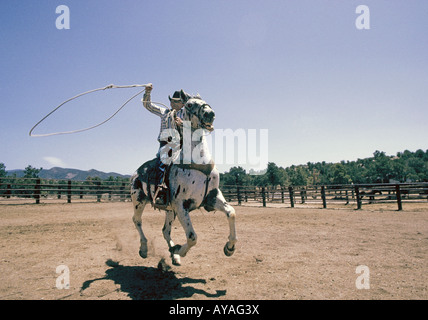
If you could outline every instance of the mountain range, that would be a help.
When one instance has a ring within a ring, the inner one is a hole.
[[[83,181],[87,179],[87,177],[98,177],[103,180],[107,179],[112,176],[113,177],[130,178],[130,175],[123,175],[118,173],[112,172],[107,173],[93,169],[87,171],[76,169],[54,167],[50,169],[42,169],[39,174],[39,177],[43,179],[68,179],[78,181]],[[17,170],[7,170],[7,175],[10,176],[16,174],[17,177],[24,177],[24,170],[19,169]]]

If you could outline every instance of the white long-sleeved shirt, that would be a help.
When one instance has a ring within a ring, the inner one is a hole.
[[[170,116],[170,112],[173,110],[155,104],[151,102],[151,98],[150,93],[145,92],[141,101],[142,101],[145,108],[152,113],[160,117],[161,119],[161,124],[159,134],[157,139],[160,141],[161,134],[163,130],[167,129],[171,129],[173,124],[172,123],[173,119]],[[184,115],[184,111],[183,108],[176,112],[176,116],[183,120]]]

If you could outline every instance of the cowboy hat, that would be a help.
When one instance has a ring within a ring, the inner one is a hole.
[[[186,93],[182,90],[178,91],[175,91],[172,97],[170,96],[168,96],[169,100],[172,101],[172,100],[177,101],[183,101],[181,102],[186,103],[189,98],[190,100],[190,95]]]

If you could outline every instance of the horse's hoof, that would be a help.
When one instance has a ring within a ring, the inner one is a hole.
[[[179,255],[177,254],[173,254],[171,255],[172,263],[173,265],[177,266],[181,266],[181,260]]]
[[[144,251],[144,252],[141,250],[139,250],[139,254],[143,259],[147,258],[147,251]]]
[[[172,264],[176,266],[180,266],[181,265],[180,254],[179,256],[178,252],[181,248],[181,245],[176,245],[172,247],[169,250],[171,254]]]
[[[227,246],[227,242],[226,245],[224,247],[224,252],[226,256],[232,256],[235,250],[235,246],[232,246],[232,248],[228,248]]]

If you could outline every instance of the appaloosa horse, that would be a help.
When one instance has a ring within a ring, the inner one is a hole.
[[[190,212],[201,207],[209,211],[219,210],[226,214],[229,224],[230,232],[228,240],[224,247],[224,252],[228,257],[234,253],[237,240],[235,228],[235,210],[225,200],[219,188],[219,173],[211,157],[204,134],[213,130],[214,112],[208,104],[199,97],[192,97],[184,107],[184,124],[180,134],[182,147],[179,153],[179,157],[175,157],[174,161],[166,172],[166,179],[169,183],[169,206],[165,208],[166,214],[165,223],[163,229],[163,235],[169,247],[173,265],[180,265],[180,257],[184,257],[192,246],[197,243],[197,236],[191,221]],[[155,181],[154,174],[156,158],[143,164],[131,178],[131,196],[134,208],[133,221],[140,235],[140,248],[139,253],[142,258],[147,258],[147,241],[142,228],[142,213],[147,203],[154,205]],[[177,215],[186,235],[187,241],[184,245],[175,245],[171,238],[171,225]]]

